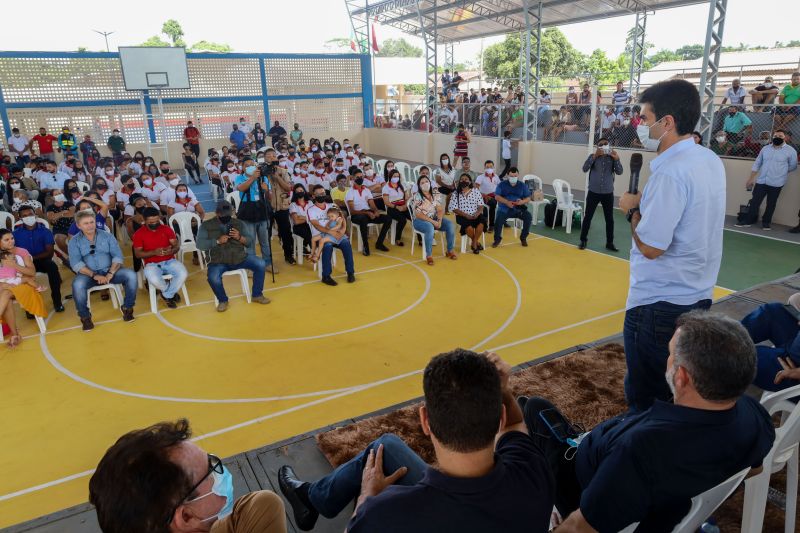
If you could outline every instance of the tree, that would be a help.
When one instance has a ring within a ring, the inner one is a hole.
[[[166,34],[172,41],[172,46],[181,47],[185,47],[186,45],[182,38],[184,34],[183,30],[179,22],[174,19],[168,19],[162,26],[162,33]]]
[[[379,52],[375,53],[376,57],[422,57],[423,53],[421,48],[414,46],[403,38],[398,39],[387,39],[381,44]]]
[[[540,74],[544,77],[553,76],[558,77],[578,75],[583,69],[584,56],[572,46],[563,33],[558,28],[548,28],[542,34],[540,61]],[[517,79],[520,71],[520,62],[522,55],[522,42],[519,34],[509,34],[504,41],[490,46],[484,50],[484,74],[491,79]]]
[[[351,39],[347,38],[335,38],[326,41],[324,45],[325,48],[335,52],[351,51]]]
[[[232,52],[233,48],[229,45],[224,43],[217,43],[203,40],[193,44],[190,49],[191,52],[212,52],[227,53]]]
[[[704,51],[704,45],[700,44],[695,44],[693,45],[685,45],[675,50],[675,54],[676,54],[681,58],[679,59],[688,60],[697,59],[703,57]]]
[[[661,63],[671,61],[679,61],[683,59],[683,57],[677,53],[673,51],[665,49],[662,49],[657,52],[648,58],[648,60],[653,67]]]
[[[78,47],[77,52],[81,53],[85,53],[88,52],[88,48],[83,46],[79,46],[81,47]]]
[[[139,45],[146,47],[169,47],[171,43],[165,42],[159,35],[154,35]]]
[[[586,60],[584,65],[584,69],[587,75],[594,81],[602,85],[608,85],[616,82],[619,77],[619,65],[614,61],[607,57],[605,52],[600,49],[595,49],[592,53]]]

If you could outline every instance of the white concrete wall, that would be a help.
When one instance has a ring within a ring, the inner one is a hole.
[[[518,164],[521,174],[535,174],[542,178],[544,184],[551,184],[554,179],[559,178],[569,182],[573,190],[582,191],[585,187],[585,175],[581,170],[582,163],[588,155],[586,146],[571,145],[552,143],[529,142],[518,144]],[[372,128],[365,131],[364,149],[369,153],[390,156],[399,161],[418,161],[431,164],[437,162],[441,153],[452,153],[454,146],[452,135],[433,133],[427,135],[423,133]],[[722,158],[727,176],[727,189],[726,193],[727,215],[737,215],[740,204],[746,204],[752,195],[745,190],[745,182],[749,176],[752,161]],[[772,222],[792,226],[797,225],[800,206],[800,171],[795,171],[782,191]],[[499,140],[474,136],[468,152],[476,170],[482,168],[484,160],[489,159],[499,162]],[[615,194],[620,195],[627,190],[629,179],[628,167],[632,150],[618,149],[626,172],[615,180]],[[643,152],[644,160],[640,182],[640,190],[649,178],[649,163],[656,153]]]

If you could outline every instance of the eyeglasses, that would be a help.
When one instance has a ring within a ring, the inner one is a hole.
[[[220,458],[212,454],[207,454],[208,458],[208,469],[205,475],[194,485],[171,511],[170,515],[167,518],[167,524],[171,523],[174,514],[177,507],[184,503],[205,480],[214,472],[220,475],[224,473],[224,467]]]
[[[96,245],[92,244],[90,246],[90,255],[94,255],[95,253]]]

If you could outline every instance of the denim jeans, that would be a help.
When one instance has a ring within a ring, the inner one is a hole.
[[[676,322],[679,316],[694,309],[710,309],[711,300],[702,300],[692,305],[678,305],[662,301],[626,310],[624,322],[624,345],[627,367],[625,379],[625,393],[629,408],[633,411],[646,410],[653,404],[655,399],[667,401],[673,396],[665,378],[666,365],[669,354],[669,342],[676,328]]]
[[[321,256],[322,274],[323,277],[329,277],[332,272],[332,262],[333,248],[336,247],[340,249],[345,261],[345,269],[348,274],[354,274],[354,263],[352,249],[349,239],[345,235],[342,239],[340,243],[335,245],[331,242],[326,243],[323,247]]]
[[[455,244],[455,234],[453,224],[449,219],[443,219],[440,227],[437,231],[431,222],[426,221],[419,219],[415,219],[413,223],[414,229],[423,233],[426,258],[432,256],[432,249],[435,231],[444,232],[446,237],[447,251],[453,251]]]
[[[500,243],[502,239],[502,233],[505,223],[508,218],[518,218],[522,220],[523,224],[522,230],[520,236],[521,239],[526,239],[529,233],[532,222],[532,217],[531,213],[525,206],[521,206],[511,209],[505,206],[498,205],[496,212],[496,219],[494,222],[494,243]]]
[[[98,285],[95,280],[83,274],[76,274],[72,284],[72,291],[75,304],[79,317],[83,318],[91,316],[87,303],[88,301],[88,290]],[[124,300],[122,307],[132,309],[135,305],[136,295],[138,288],[137,276],[133,270],[126,268],[120,268],[114,275],[110,282],[113,284],[120,284],[124,286]],[[105,272],[98,272],[96,274],[105,275]]]
[[[186,267],[180,262],[174,258],[164,261],[155,263],[147,263],[144,267],[144,275],[148,282],[157,289],[162,292],[163,296],[168,299],[174,297],[186,281],[188,274]],[[164,280],[163,275],[171,275],[172,279],[168,281]]]
[[[412,486],[421,480],[428,465],[397,436],[392,434],[385,434],[374,441],[355,457],[346,463],[339,466],[330,474],[310,484],[308,494],[310,500],[315,509],[323,516],[327,518],[332,518],[338,515],[348,504],[359,496],[361,488],[362,472],[370,451],[383,444],[383,467],[385,475],[393,474],[398,468],[405,466],[408,470],[406,474],[397,481],[397,485]]]
[[[763,346],[756,346],[757,354],[757,373],[754,381],[755,385],[765,390],[774,391],[785,389],[798,384],[797,380],[784,380],[779,384],[774,383],[775,376],[782,368],[777,358],[790,357],[796,366],[800,366],[800,326],[793,316],[786,311],[781,303],[770,303],[761,306],[742,319],[742,323],[750,335],[754,343],[770,341],[775,347]]]
[[[256,239],[258,240],[261,250],[261,256],[268,268],[271,264],[270,241],[268,233],[269,225],[269,221],[265,220],[260,222],[253,222],[241,221],[245,230],[248,241],[248,254],[256,256],[255,247]]]
[[[209,264],[207,278],[210,286],[215,296],[220,303],[228,302],[228,298],[225,292],[222,280],[223,274],[230,271],[241,269],[249,270],[253,272],[252,297],[258,297],[263,295],[263,289],[266,265],[263,260],[254,255],[248,255],[244,261],[238,264]]]

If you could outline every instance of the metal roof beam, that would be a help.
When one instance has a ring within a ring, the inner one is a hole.
[[[353,11],[352,15],[356,16],[367,13],[371,16],[378,15],[406,7],[415,7],[417,4],[417,0],[383,0],[364,8]]]

